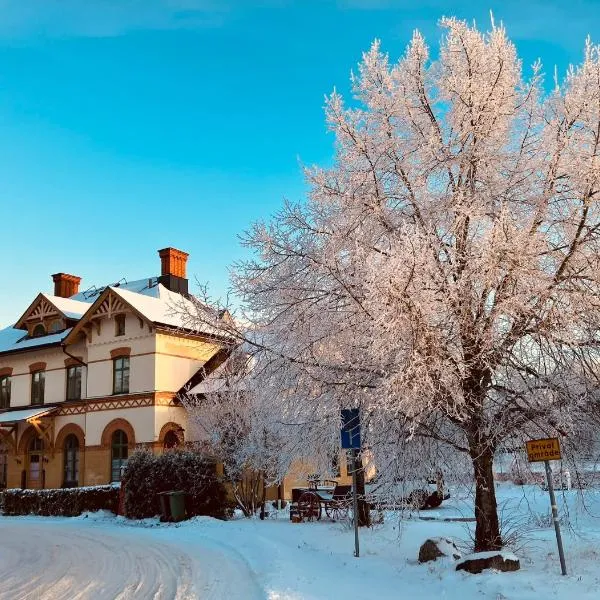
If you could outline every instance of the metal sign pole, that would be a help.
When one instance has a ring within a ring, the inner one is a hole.
[[[359,556],[359,527],[358,522],[359,518],[358,511],[357,482],[357,475],[356,471],[357,461],[357,456],[358,452],[355,448],[352,451],[353,468],[352,472],[353,490],[353,502],[354,522],[355,544],[355,549],[354,556],[358,558]]]
[[[355,549],[354,556],[359,558],[359,539],[358,528],[359,522],[357,488],[357,475],[356,471],[358,453],[361,447],[360,414],[358,407],[353,409],[341,409],[341,420],[342,424],[341,433],[341,445],[342,449],[351,450],[350,456],[352,461],[352,478],[354,523],[355,541]]]
[[[544,461],[548,487],[555,530],[558,548],[561,567],[562,575],[567,575],[567,572],[563,547],[558,514],[558,513],[552,479],[552,473],[550,467],[549,460]]]

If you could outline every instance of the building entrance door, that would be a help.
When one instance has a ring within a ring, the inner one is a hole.
[[[28,455],[27,487],[33,489],[39,489],[44,487],[44,472],[43,451],[44,449],[43,440],[38,437],[32,439],[29,446]]]

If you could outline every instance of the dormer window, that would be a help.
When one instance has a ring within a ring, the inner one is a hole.
[[[115,315],[115,336],[121,336],[125,335],[125,315],[123,314],[117,314],[119,315]]]
[[[45,336],[46,334],[46,329],[44,325],[45,324],[39,323],[33,328],[32,332],[31,337],[35,338]]]

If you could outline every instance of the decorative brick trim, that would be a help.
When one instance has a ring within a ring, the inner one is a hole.
[[[29,365],[29,369],[30,373],[33,373],[39,371],[45,371],[46,369],[47,363],[45,362],[37,362]]]
[[[69,423],[62,427],[56,438],[55,444],[55,448],[59,451],[63,450],[65,441],[67,436],[71,434],[75,435],[78,439],[80,450],[84,450],[85,446],[85,437],[84,433],[82,429],[79,425],[73,423]]]
[[[86,403],[85,405],[76,405],[61,407],[59,415],[64,416],[110,410],[117,410],[133,408],[147,407],[155,405],[151,397],[141,397],[126,399],[113,397],[104,400]]]
[[[154,406],[167,406],[171,407],[182,406],[173,392],[156,392],[154,393],[144,393],[132,395],[112,395],[105,398],[90,399],[86,401],[74,403],[69,402],[68,404],[59,407],[59,412],[54,416],[65,416],[109,410],[136,408]]]
[[[130,356],[131,352],[131,348],[129,347],[120,347],[110,351],[111,358],[113,359],[125,356]]]
[[[103,432],[101,438],[101,444],[103,448],[110,448],[113,433],[120,429],[126,433],[128,440],[128,445],[130,449],[135,448],[135,433],[131,424],[126,420],[121,418],[117,418],[108,423]]]
[[[12,376],[13,370],[13,368],[11,367],[4,367],[0,368],[0,377],[11,376]]]
[[[108,452],[107,456],[110,457],[110,445],[108,448],[101,445],[90,445],[85,448],[86,452],[97,452],[101,451],[104,452]],[[144,447],[144,443],[137,443],[133,449],[133,450],[137,449],[141,449]],[[132,449],[131,444],[129,446],[130,451]]]
[[[83,366],[83,361],[81,358],[77,357],[77,359],[75,359],[70,357],[66,359],[65,359],[64,363],[66,368],[77,366]]]

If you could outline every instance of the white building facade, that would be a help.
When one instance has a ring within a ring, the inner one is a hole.
[[[178,393],[205,368],[208,362],[218,363],[224,344],[217,331],[206,327],[201,334],[186,329],[182,315],[187,304],[186,253],[173,248],[160,249],[161,276],[80,291],[80,277],[62,273],[54,274],[54,295],[40,293],[13,326],[0,331],[0,487],[47,488],[103,484],[118,480],[129,455],[135,447],[146,447],[156,452],[188,442],[186,413],[178,400]]]

